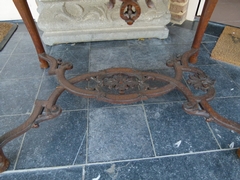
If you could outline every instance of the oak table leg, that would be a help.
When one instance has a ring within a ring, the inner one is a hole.
[[[195,49],[199,49],[200,47],[203,36],[206,29],[211,16],[218,1],[219,0],[206,0],[204,6],[199,23],[197,29],[192,45],[192,48]],[[190,57],[189,62],[191,63],[195,63],[197,62],[197,58],[198,54],[199,51],[198,51]]]
[[[36,50],[38,54],[46,53],[45,52],[45,51],[42,44],[39,34],[34,21],[27,2],[26,0],[13,0],[13,1],[27,28],[34,44]],[[49,66],[48,62],[43,59],[40,57],[39,56],[40,66],[42,68],[48,68]]]

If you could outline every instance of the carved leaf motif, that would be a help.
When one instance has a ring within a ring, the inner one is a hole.
[[[101,76],[91,77],[90,79],[94,81],[96,84],[96,86],[88,89],[93,90],[101,91],[101,89],[105,89],[106,88],[112,91],[116,90],[118,93],[119,94],[126,94],[127,91],[135,89],[136,90],[144,90],[151,89],[148,84],[144,82],[146,80],[139,79],[139,77],[134,76],[130,76],[123,74],[115,74],[111,76]]]
[[[187,82],[189,83],[187,84],[193,85],[195,89],[200,89],[204,91],[207,91],[205,90],[209,89],[209,87],[214,85],[215,81],[211,79],[206,75],[203,73],[196,73],[194,74],[189,76],[189,78]]]
[[[105,20],[106,18],[106,14],[103,7],[101,7],[95,6],[97,7],[92,7],[92,9],[85,13],[83,17],[83,21],[92,20]]]
[[[62,7],[63,11],[66,15],[74,18],[78,18],[81,17],[84,11],[83,7],[79,4],[74,2],[64,2],[64,3]]]

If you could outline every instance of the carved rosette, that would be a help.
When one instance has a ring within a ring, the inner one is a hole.
[[[214,85],[215,81],[210,78],[205,74],[201,72],[202,73],[198,72],[197,72],[192,75],[190,75],[188,81],[187,79],[188,84],[193,85],[193,86],[195,89],[199,89],[205,91],[206,91],[211,87]]]
[[[138,19],[141,13],[141,9],[137,1],[138,0],[122,0],[123,2],[120,8],[120,17],[124,20],[125,20],[128,25],[132,25],[136,19]]]
[[[114,74],[110,76],[106,75],[107,76],[102,76],[90,77],[90,80],[92,80],[95,82],[95,86],[91,88],[87,88],[90,90],[105,91],[112,91],[113,94],[127,94],[131,91],[141,91],[145,90],[150,89],[149,84],[145,83],[146,79],[140,76],[130,76],[126,74],[118,73],[119,74]]]

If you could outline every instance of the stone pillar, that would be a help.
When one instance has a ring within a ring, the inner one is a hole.
[[[190,0],[169,0],[169,9],[171,13],[171,22],[175,24],[182,24],[186,19],[187,12],[189,1]]]
[[[114,9],[108,9],[106,5],[109,0],[37,0],[39,16],[37,24],[39,28],[43,31],[42,39],[45,44],[50,45],[61,43],[68,43],[92,41],[113,40],[144,38],[156,38],[163,39],[168,37],[168,30],[166,26],[170,21],[171,15],[168,9],[168,0],[153,0],[155,8],[148,8],[144,0],[137,0],[141,8],[141,16],[135,21],[133,25],[127,25],[125,21],[121,19],[119,12],[120,12],[121,1],[117,0]]]

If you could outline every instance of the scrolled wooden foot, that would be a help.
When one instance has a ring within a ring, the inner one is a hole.
[[[49,65],[46,61],[39,58],[40,64],[40,68],[45,69],[46,69],[50,66]]]
[[[9,161],[5,156],[2,149],[0,147],[0,173],[5,171],[5,169],[6,171],[9,166],[10,162]]]

